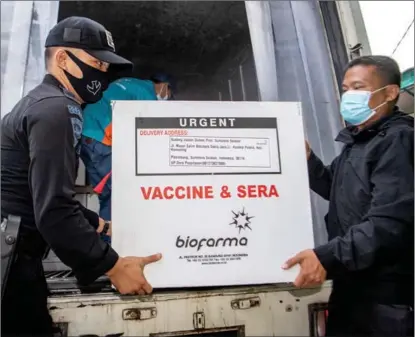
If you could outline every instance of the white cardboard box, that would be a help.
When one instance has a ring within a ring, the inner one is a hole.
[[[303,128],[300,102],[188,102],[116,101],[113,112],[113,145],[112,194],[113,246],[121,256],[144,256],[160,252],[164,255],[161,261],[146,267],[145,275],[153,287],[182,287],[277,283],[294,281],[299,269],[283,271],[280,266],[290,257],[300,251],[314,246]]]

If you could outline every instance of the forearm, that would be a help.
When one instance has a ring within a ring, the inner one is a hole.
[[[74,271],[78,279],[84,283],[92,282],[98,277],[104,274],[114,266],[118,256],[106,243],[101,240],[95,229],[85,217],[78,202],[74,200],[70,182],[71,178],[67,178],[69,174],[62,174],[56,159],[49,157],[51,161],[55,160],[56,170],[49,161],[40,154],[35,157],[31,172],[32,192],[34,204],[36,222],[40,233],[59,258]],[[44,165],[51,168],[48,173],[48,178],[42,173],[45,172]],[[93,214],[97,217],[95,213],[91,212],[87,214]]]
[[[94,281],[95,279],[109,271],[115,264],[118,258],[117,254],[109,245],[102,241],[96,231],[85,219],[80,211],[69,214],[56,215],[56,209],[43,214],[39,230],[46,241],[62,261],[72,269],[80,282],[86,284]]]
[[[308,168],[310,188],[324,199],[329,200],[332,181],[332,176],[331,172],[330,167],[326,167],[318,157],[311,151],[308,161]]]
[[[94,229],[98,229],[99,225],[99,215],[93,211],[85,207],[80,203],[79,202],[80,209],[83,214],[83,215],[88,221]]]

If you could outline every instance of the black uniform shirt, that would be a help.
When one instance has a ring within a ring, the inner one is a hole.
[[[51,247],[62,262],[72,268],[81,283],[90,283],[113,267],[118,258],[117,253],[106,243],[102,241],[96,232],[99,216],[85,208],[74,199],[75,194],[74,190],[79,157],[80,140],[83,120],[81,107],[70,93],[65,90],[53,76],[47,74],[42,83],[20,100],[10,113],[3,118],[1,124],[1,209],[2,217],[12,214],[22,217],[21,235],[24,249],[31,254],[45,246],[45,242]]]

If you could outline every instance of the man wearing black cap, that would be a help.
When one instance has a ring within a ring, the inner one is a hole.
[[[16,249],[17,253],[11,268],[2,302],[2,336],[52,336],[52,321],[47,309],[47,288],[42,265],[42,258],[48,245],[64,263],[72,268],[80,283],[90,283],[103,274],[107,274],[113,285],[123,294],[144,294],[153,291],[143,275],[144,266],[161,258],[160,254],[144,257],[121,257],[106,243],[102,241],[97,233],[103,230],[103,223],[95,213],[88,210],[74,200],[74,190],[78,164],[83,118],[80,104],[97,102],[108,85],[121,71],[132,70],[132,64],[116,54],[111,34],[101,25],[87,18],[71,17],[58,23],[50,32],[46,42],[46,65],[48,73],[41,84],[35,88],[19,101],[10,113],[1,120],[1,219],[13,215],[21,218],[20,232]]]

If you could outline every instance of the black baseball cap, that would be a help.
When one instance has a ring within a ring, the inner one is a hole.
[[[46,39],[45,47],[67,47],[81,49],[101,61],[111,64],[111,69],[114,66],[123,70],[132,70],[133,66],[133,63],[115,53],[115,45],[111,34],[104,26],[93,20],[85,17],[81,17],[71,16],[57,23],[50,31]]]
[[[159,72],[150,77],[150,80],[156,83],[167,83],[170,88],[172,92],[175,91],[176,91],[176,83],[172,76],[166,73],[160,72]]]

